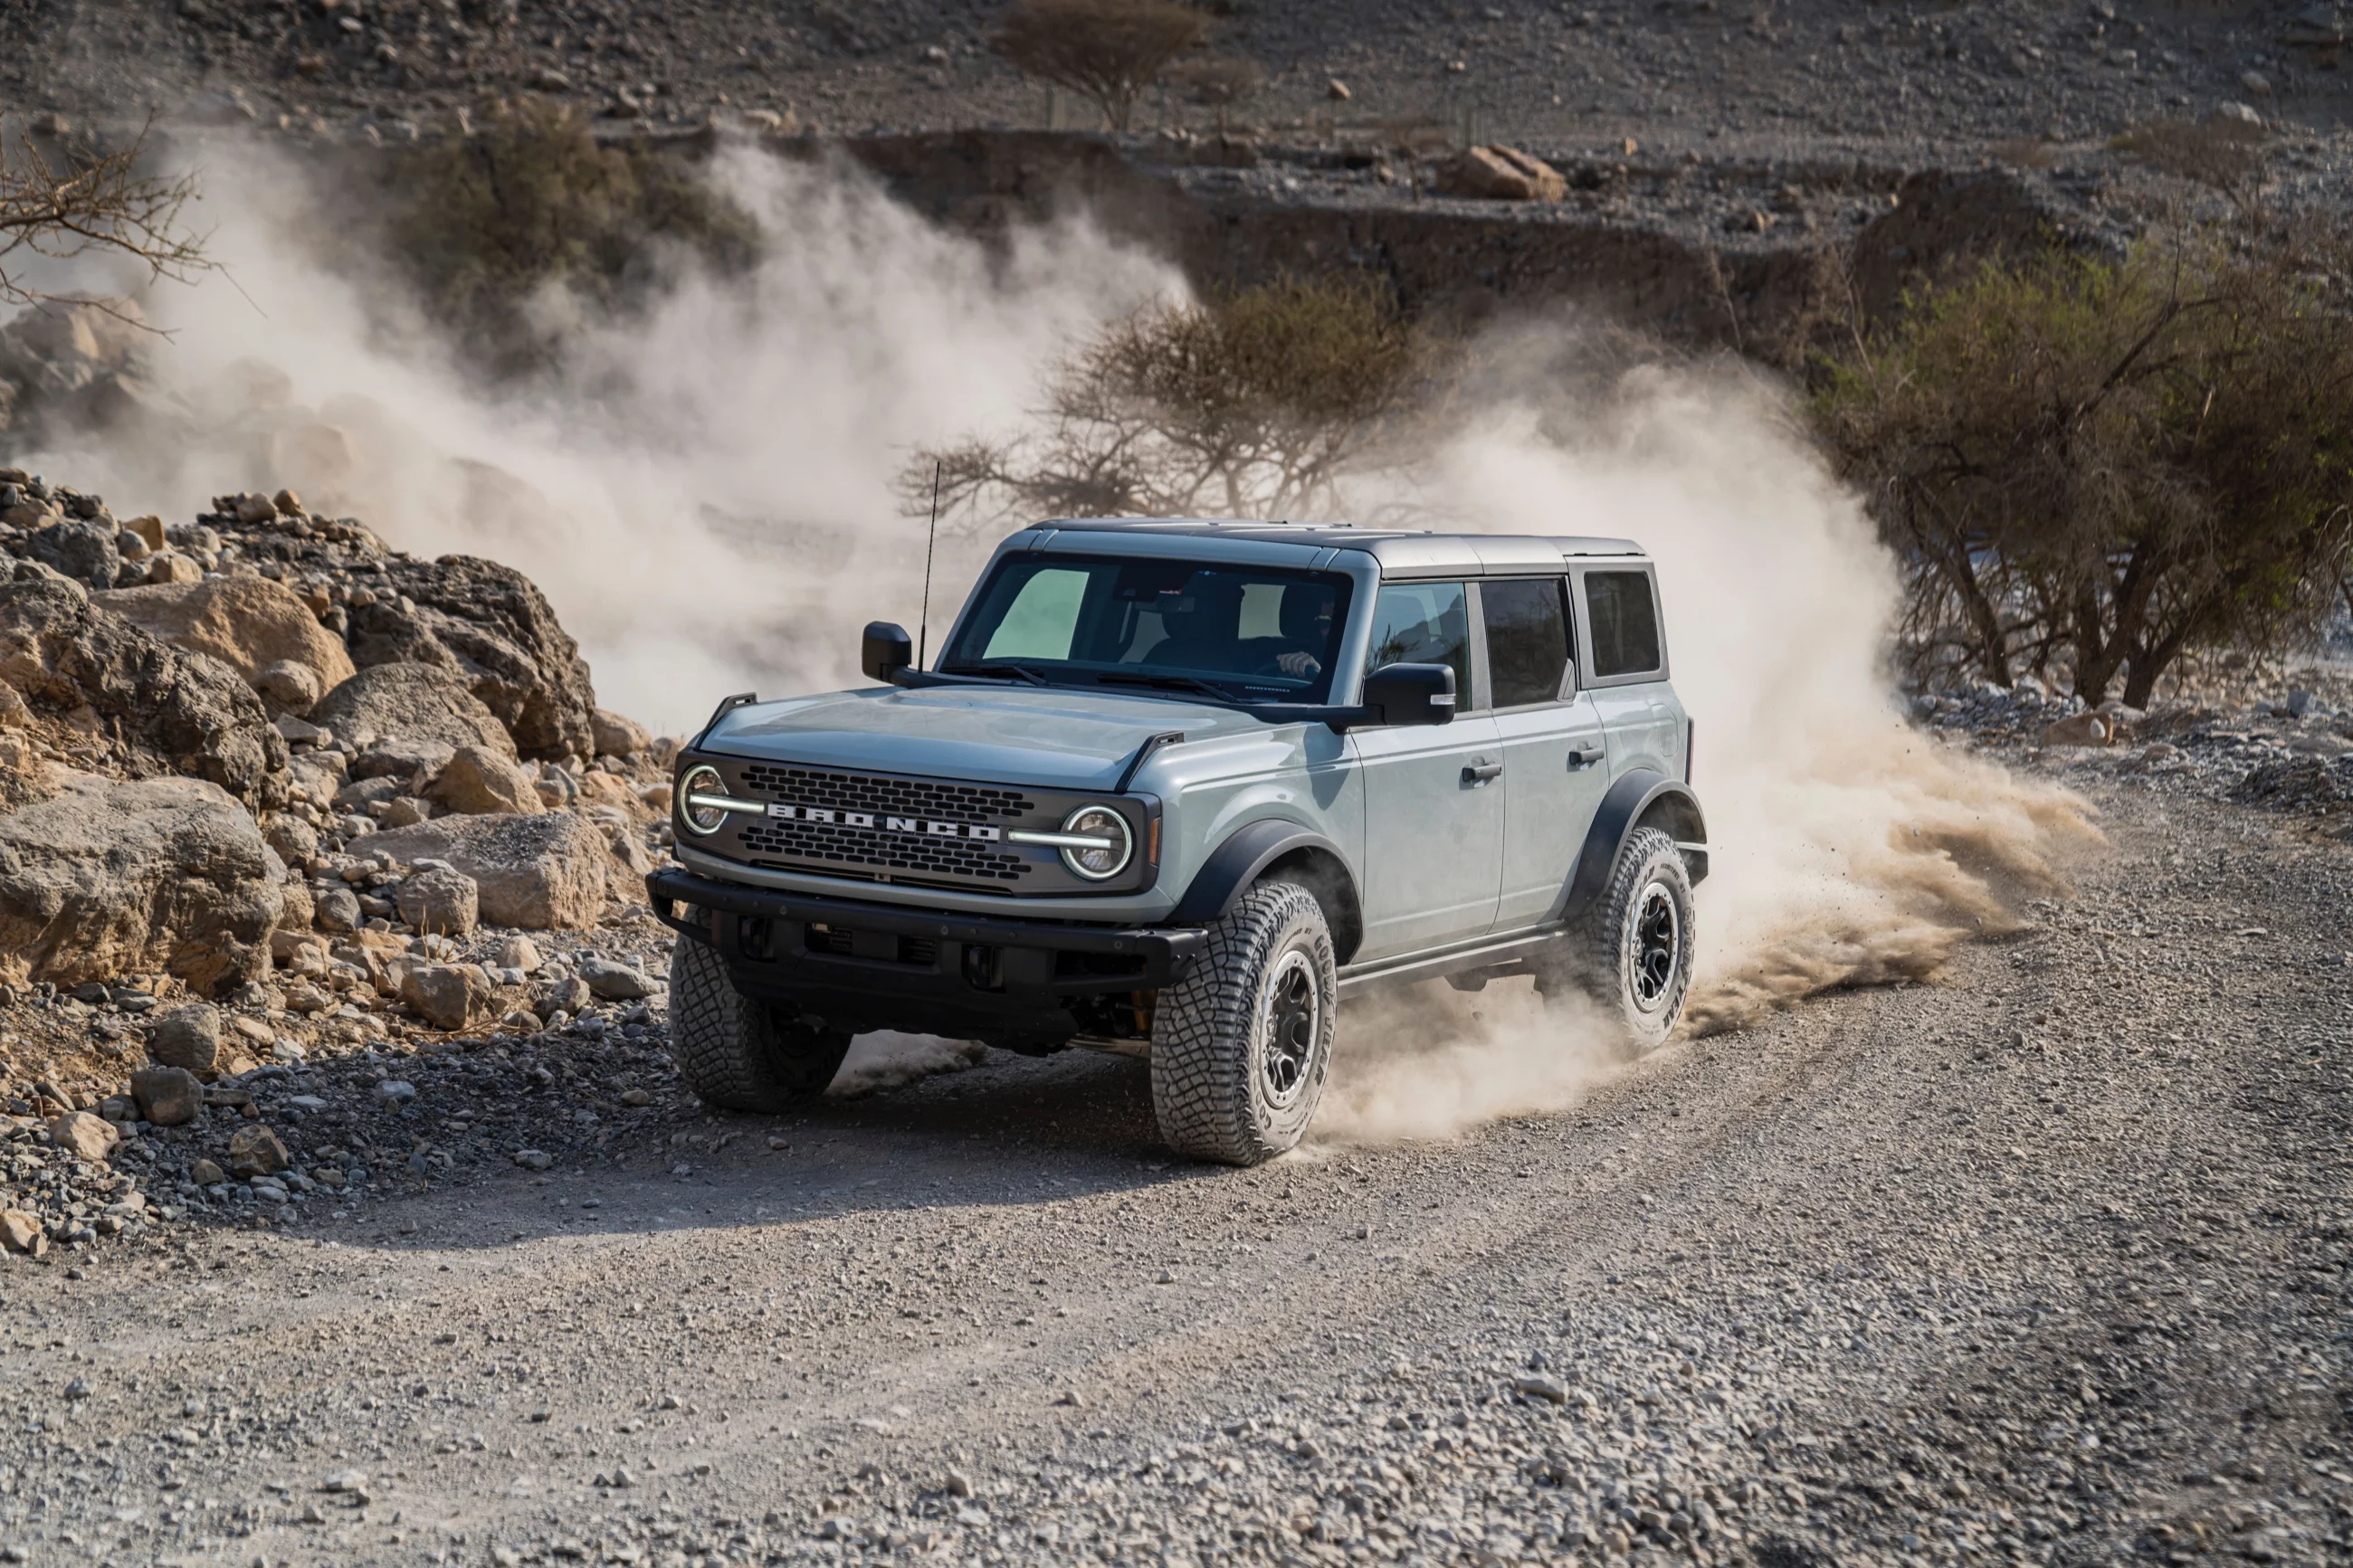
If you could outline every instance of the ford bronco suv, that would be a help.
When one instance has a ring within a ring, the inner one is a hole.
[[[1708,868],[1702,813],[1690,784],[1693,731],[1671,686],[1654,570],[1638,545],[1616,539],[1469,536],[1254,521],[1092,519],[1044,522],[1001,543],[928,670],[897,626],[870,624],[861,651],[870,689],[769,701],[730,697],[678,758],[673,804],[677,864],[649,876],[653,909],[681,934],[672,961],[672,1049],[682,1076],[710,1105],[770,1111],[822,1091],[856,1034],[883,1028],[968,1038],[1033,1055],[1078,1044],[1147,1056],[1159,1130],[1179,1153],[1247,1165],[1296,1144],[1317,1107],[1342,1000],[1378,985],[1442,978],[1467,991],[1508,974],[1596,997],[1638,1051],[1668,1037],[1690,984],[1694,886]]]

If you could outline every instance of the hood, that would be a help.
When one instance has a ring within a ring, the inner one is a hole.
[[[725,755],[898,773],[1081,790],[1110,790],[1143,742],[1156,734],[1180,731],[1191,741],[1267,729],[1249,715],[1216,705],[1082,690],[989,686],[863,689],[753,705],[733,710],[704,738],[700,750]]]

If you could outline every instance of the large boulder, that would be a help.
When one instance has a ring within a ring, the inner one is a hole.
[[[390,662],[429,665],[461,674],[471,689],[506,726],[523,755],[537,758],[595,754],[595,703],[588,668],[541,592],[522,574],[500,563],[452,554],[429,563],[395,559],[385,566],[390,593],[377,592],[371,604],[352,609],[350,640],[354,661],[363,667]]]
[[[307,667],[318,679],[320,689],[331,689],[352,678],[356,670],[341,639],[321,624],[310,606],[281,583],[255,575],[144,585],[93,595],[92,604],[120,615],[177,647],[210,654],[235,668],[249,683],[258,683],[264,671],[281,660]]]
[[[286,767],[289,750],[258,698],[232,668],[210,656],[178,649],[120,616],[97,608],[79,586],[50,576],[0,584],[0,674],[33,708],[62,718],[87,707],[154,770],[194,773],[249,800],[268,775]]]
[[[0,817],[0,977],[17,984],[52,980],[64,987],[165,969],[200,994],[219,995],[268,974],[269,933],[280,917],[284,866],[269,848],[253,819],[216,784],[182,777],[121,783],[70,773],[59,777],[57,795]]]
[[[430,665],[398,663],[367,667],[327,693],[308,715],[311,722],[354,742],[368,733],[397,751],[413,752],[426,748],[478,746],[512,759],[516,744],[504,727],[459,675]]]
[[[120,573],[121,562],[116,541],[118,531],[110,522],[64,520],[30,534],[25,544],[30,557],[62,575],[94,588],[111,589]]]
[[[475,881],[480,920],[493,925],[535,929],[587,929],[596,923],[607,896],[632,890],[601,829],[578,814],[558,811],[534,815],[454,816],[375,834],[366,841],[371,853],[388,854],[397,861],[439,860]]]
[[[459,747],[423,792],[425,797],[439,802],[452,813],[473,815],[505,813],[533,815],[543,809],[532,773],[519,762],[480,746]]]

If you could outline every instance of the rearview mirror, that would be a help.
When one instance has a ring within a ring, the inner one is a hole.
[[[876,681],[892,683],[895,673],[913,664],[913,651],[911,638],[902,627],[895,624],[877,621],[866,624],[861,639],[861,669],[865,676]]]
[[[1364,679],[1361,706],[1379,711],[1378,722],[1389,726],[1448,724],[1454,716],[1457,698],[1454,670],[1447,665],[1398,663],[1380,668]]]

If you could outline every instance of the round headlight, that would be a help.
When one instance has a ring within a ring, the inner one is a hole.
[[[1102,880],[1117,875],[1128,866],[1134,852],[1134,836],[1124,816],[1107,805],[1091,804],[1077,808],[1065,818],[1060,828],[1064,834],[1103,841],[1100,847],[1065,846],[1060,853],[1064,863],[1073,873],[1089,880]]]
[[[681,823],[697,835],[708,835],[715,832],[725,823],[727,813],[719,807],[694,805],[691,798],[697,795],[723,795],[723,782],[716,770],[707,765],[699,765],[687,772],[679,782],[676,792]]]

